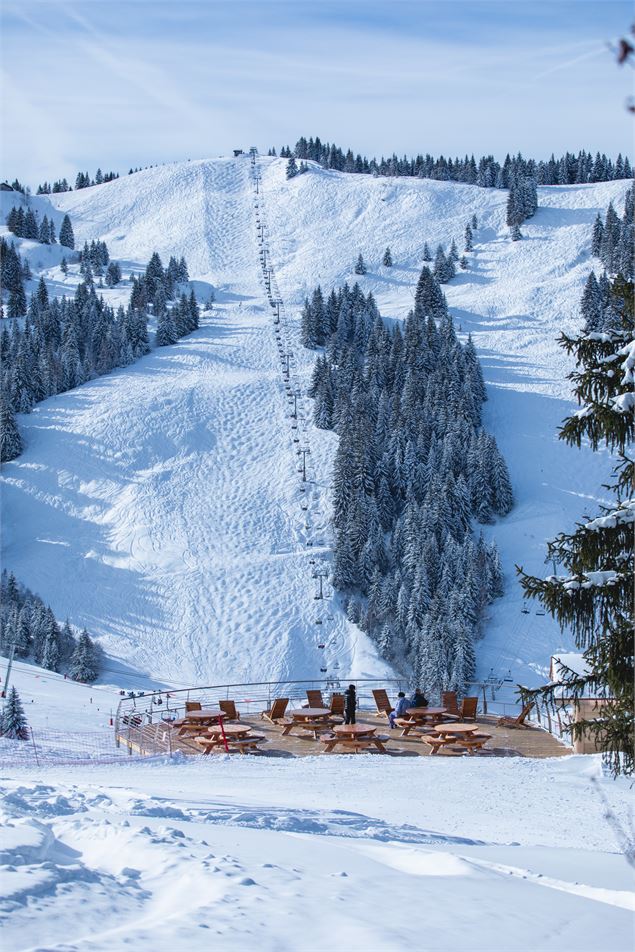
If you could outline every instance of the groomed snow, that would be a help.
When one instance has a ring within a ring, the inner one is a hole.
[[[310,557],[328,542],[328,479],[336,441],[333,433],[311,432],[309,511],[303,512],[292,435],[269,311],[260,282],[248,158],[186,162],[150,169],[101,186],[34,200],[71,216],[78,248],[85,240],[104,239],[126,273],[142,268],[152,253],[184,255],[201,292],[215,286],[219,304],[196,334],[123,370],[42,404],[21,421],[27,449],[17,462],[3,466],[4,564],[53,606],[58,616],[89,627],[116,661],[154,679],[172,684],[318,676],[324,664],[332,674],[379,675],[386,670],[367,641],[330,602],[318,630]],[[504,223],[504,193],[451,183],[341,175],[316,168],[288,183],[283,160],[260,159],[269,237],[280,290],[295,320],[303,297],[319,281],[326,288],[354,278],[352,267],[360,249],[370,267],[361,284],[376,294],[382,313],[399,319],[411,306],[424,243],[462,241],[465,224],[474,212],[480,218],[470,270],[445,287],[458,327],[472,332],[484,366],[490,399],[484,417],[509,462],[517,503],[511,516],[485,531],[501,547],[508,593],[492,607],[478,656],[480,674],[511,672],[512,682],[534,683],[546,674],[551,653],[572,647],[549,618],[524,613],[514,564],[542,574],[545,540],[595,506],[609,467],[603,456],[566,448],[556,438],[557,425],[571,408],[565,375],[570,366],[555,340],[560,330],[576,330],[578,300],[590,266],[590,228],[596,213],[614,199],[619,209],[627,182],[540,189],[537,216],[523,226],[524,241],[510,243]],[[73,292],[76,272],[63,281],[58,265],[59,248],[28,251],[32,265],[40,263],[54,293]],[[308,374],[313,356],[295,347],[300,373]],[[382,268],[378,261],[389,243],[396,267]],[[115,303],[128,294],[125,285],[105,295]]]

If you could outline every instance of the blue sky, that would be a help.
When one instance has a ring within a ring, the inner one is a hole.
[[[382,2],[287,0],[158,0],[80,0],[4,0],[2,8],[2,174],[31,183],[97,167],[127,172],[127,167],[225,153],[233,147],[293,145],[299,135],[315,135],[368,154],[425,152],[451,154],[518,151],[537,157],[583,147],[614,154],[632,150],[632,122],[623,107],[632,88],[633,71],[615,66],[606,44],[629,29],[633,5],[622,0],[532,0],[429,0],[386,0]]]

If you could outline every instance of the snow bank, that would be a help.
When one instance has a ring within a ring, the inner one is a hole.
[[[0,910],[6,943],[16,952],[41,947],[44,932],[47,949],[144,950],[262,949],[313,952],[338,944],[375,949],[431,948],[443,952],[461,947],[482,952],[500,948],[538,952],[605,948],[608,934],[612,952],[631,948],[633,919],[632,872],[617,850],[589,775],[598,775],[598,760],[586,758],[542,762],[417,759],[390,762],[390,796],[386,796],[385,758],[342,757],[281,761],[215,758],[201,763],[49,772],[45,783],[28,771],[1,779],[4,815]],[[621,822],[628,811],[628,785],[598,780]]]

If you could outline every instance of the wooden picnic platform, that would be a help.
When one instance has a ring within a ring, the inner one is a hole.
[[[493,735],[484,750],[475,755],[479,757],[508,757],[543,758],[564,756],[572,753],[572,749],[558,741],[553,735],[534,725],[514,729],[497,725],[497,716],[477,716],[476,723],[484,733]],[[261,719],[259,715],[242,713],[240,721],[241,726],[249,726],[254,734],[265,738],[260,750],[252,755],[270,757],[342,756],[338,752],[323,753],[323,745],[319,740],[307,739],[299,731],[282,736],[283,727]],[[201,755],[201,748],[192,737],[181,737],[163,721],[138,727],[122,727],[118,735],[121,745],[135,754],[155,755],[177,753],[188,755]],[[357,723],[374,727],[378,735],[390,737],[386,747],[387,755],[405,757],[430,756],[430,747],[422,742],[419,734],[411,733],[403,738],[399,729],[390,730],[387,718],[375,716],[373,712],[364,710],[357,713]],[[452,756],[442,750],[435,757]],[[378,751],[368,756],[385,756]]]

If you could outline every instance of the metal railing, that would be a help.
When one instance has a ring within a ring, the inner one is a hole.
[[[191,701],[199,702],[202,707],[217,707],[219,700],[233,700],[244,714],[257,713],[270,707],[273,700],[279,697],[289,698],[292,707],[306,701],[306,689],[320,689],[326,697],[332,693],[341,693],[349,683],[355,685],[360,708],[374,709],[373,689],[385,688],[392,696],[409,687],[406,678],[384,679],[330,679],[325,680],[311,679],[200,686],[166,691],[142,692],[120,699],[114,721],[115,735],[123,738],[131,728],[136,729],[163,721],[169,722],[184,715],[186,702]]]
[[[326,699],[333,693],[341,693],[349,683],[355,685],[360,709],[375,709],[372,690],[384,688],[394,700],[400,690],[408,693],[412,688],[412,679],[404,678],[365,679],[342,678],[287,680],[210,685],[151,692],[141,692],[122,698],[118,706],[114,721],[115,735],[123,739],[128,737],[135,746],[143,744],[142,727],[175,720],[185,713],[186,701],[196,701],[203,707],[217,707],[220,700],[233,700],[244,714],[254,714],[270,707],[275,698],[284,697],[289,699],[292,708],[306,702],[306,690],[321,689]],[[510,697],[498,698],[489,681],[471,681],[466,686],[465,695],[479,697],[479,714],[515,715],[521,711],[520,701]],[[441,695],[441,689],[429,698],[432,703],[438,703]],[[539,714],[537,722],[542,726]]]

